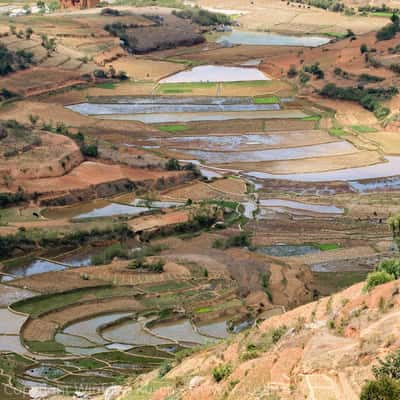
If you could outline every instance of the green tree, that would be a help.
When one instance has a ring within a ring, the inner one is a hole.
[[[364,42],[362,45],[361,43],[360,49],[360,53],[363,54],[368,52],[368,47]]]

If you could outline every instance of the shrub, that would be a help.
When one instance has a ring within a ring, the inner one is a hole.
[[[98,145],[96,144],[87,144],[83,143],[81,147],[82,154],[88,157],[97,158],[98,156]]]
[[[390,378],[386,377],[374,381],[370,381],[365,384],[361,391],[360,400],[392,400],[400,398],[400,382]]]
[[[225,249],[233,247],[252,247],[250,234],[246,232],[240,232],[239,234],[231,236],[227,239],[225,241],[222,239],[216,239],[213,243],[213,248],[221,249]]]
[[[396,33],[398,32],[399,28],[398,24],[391,23],[383,27],[376,33],[376,37],[378,41],[389,40],[395,37]]]
[[[171,372],[172,366],[172,365],[169,361],[165,360],[161,365],[159,369],[159,377],[161,378],[165,376],[170,370]]]
[[[361,43],[360,49],[360,53],[363,54],[368,52],[368,47],[364,42],[362,45]]]
[[[232,370],[232,366],[229,364],[222,364],[212,369],[212,373],[213,377],[216,382],[219,382],[226,378],[231,374]]]
[[[287,73],[288,78],[294,78],[298,73],[295,65],[290,65],[290,67]]]
[[[91,263],[94,265],[98,265],[107,264],[111,262],[115,257],[127,259],[129,258],[129,250],[125,247],[119,243],[112,245],[103,250],[103,252],[99,254],[95,255],[91,257]]]
[[[231,25],[231,19],[227,15],[220,13],[213,12],[196,7],[192,8],[187,8],[183,10],[177,11],[174,10],[172,13],[177,16],[184,19],[189,19],[193,22],[203,26],[224,25]]]
[[[394,276],[384,271],[376,271],[368,274],[366,283],[364,287],[364,291],[369,291],[375,287],[394,280],[395,278]]]

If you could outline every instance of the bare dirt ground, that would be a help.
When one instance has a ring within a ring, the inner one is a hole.
[[[203,182],[197,182],[193,183],[169,190],[165,191],[161,193],[161,199],[186,202],[189,198],[194,201],[198,201],[212,199],[220,199],[240,201],[244,199],[244,194],[246,190],[245,184],[241,180],[236,181],[229,179],[227,182],[223,181],[217,181],[212,184],[208,184]]]
[[[134,219],[128,223],[131,228],[134,232],[151,230],[156,229],[167,226],[172,225],[183,223],[189,221],[189,215],[188,211],[184,210],[180,210],[178,211],[168,212],[167,214],[159,215],[152,215],[140,217]]]
[[[72,139],[64,136],[40,132],[38,135],[41,141],[40,146],[34,146],[29,150],[21,153],[13,157],[2,157],[7,151],[2,144],[6,145],[5,140],[0,142],[0,150],[3,154],[0,158],[0,177],[7,175],[15,179],[36,179],[62,175],[76,167],[83,161],[79,148]],[[13,146],[9,146],[8,150]]]

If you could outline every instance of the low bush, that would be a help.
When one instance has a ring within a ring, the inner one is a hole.
[[[400,350],[398,350],[389,355],[383,360],[379,360],[379,365],[372,368],[375,379],[367,382],[362,389],[360,397],[360,400],[392,400],[400,398]]]
[[[177,16],[184,19],[190,19],[194,23],[204,26],[225,25],[231,25],[231,19],[227,15],[220,13],[213,12],[196,7],[192,8],[188,8],[178,11],[173,11],[172,13]]]

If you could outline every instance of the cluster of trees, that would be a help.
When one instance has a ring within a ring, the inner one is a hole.
[[[172,13],[176,16],[185,19],[191,20],[191,22],[204,26],[227,25],[231,25],[232,21],[227,15],[221,13],[217,13],[202,9],[198,7],[191,8],[186,8],[182,10],[174,10]]]
[[[121,81],[123,81],[129,79],[129,78],[128,74],[124,71],[119,71],[117,72],[114,67],[110,66],[108,71],[106,71],[102,69],[98,69],[94,70],[93,74],[95,78],[100,79],[117,79]]]
[[[347,15],[353,15],[357,12],[352,7],[348,7],[342,2],[335,0],[295,0],[294,3],[304,4],[308,6],[311,6],[334,12],[343,12]],[[290,0],[288,2],[289,5],[290,1]]]
[[[12,72],[28,68],[29,65],[34,63],[34,57],[33,53],[25,50],[18,50],[15,52],[9,50],[5,45],[0,43],[0,76],[4,76]]]
[[[303,72],[308,73],[315,76],[316,79],[323,79],[324,77],[324,72],[320,67],[320,63],[318,62],[313,63],[315,64],[308,65],[304,65],[303,68]]]
[[[396,87],[382,88],[364,88],[360,86],[358,87],[344,87],[346,88],[338,87],[334,83],[329,83],[324,86],[320,92],[321,95],[329,98],[353,101],[357,102],[366,109],[373,112],[378,119],[383,118],[389,114],[390,110],[380,104],[380,101],[391,99],[394,95],[398,94],[398,90]]]
[[[358,7],[358,11],[361,12],[366,13],[370,12],[371,13],[386,13],[399,14],[400,10],[399,8],[393,8],[389,7],[385,4],[383,4],[379,6],[377,5],[363,5]]]
[[[128,25],[118,21],[117,21],[110,24],[105,24],[104,29],[112,35],[119,38],[126,46],[130,46],[130,41],[127,32],[128,29],[137,27],[137,25],[131,24]]]
[[[22,188],[18,188],[17,192],[15,193],[0,193],[0,208],[2,208],[14,205],[23,202],[27,201],[27,197],[25,193]]]
[[[181,170],[192,171],[200,175],[200,173],[198,169],[195,164],[191,163],[191,162],[184,165],[181,165],[177,159],[173,158],[170,158],[165,164],[165,169],[169,171],[179,171]]]
[[[394,13],[391,17],[391,23],[383,27],[376,33],[376,37],[378,41],[389,40],[395,37],[398,31],[399,33],[400,29],[400,20],[398,15]]]
[[[44,33],[41,37],[41,43],[42,47],[46,49],[47,53],[48,57],[49,56],[56,51],[57,46],[56,39],[54,38],[50,38],[46,35]]]

